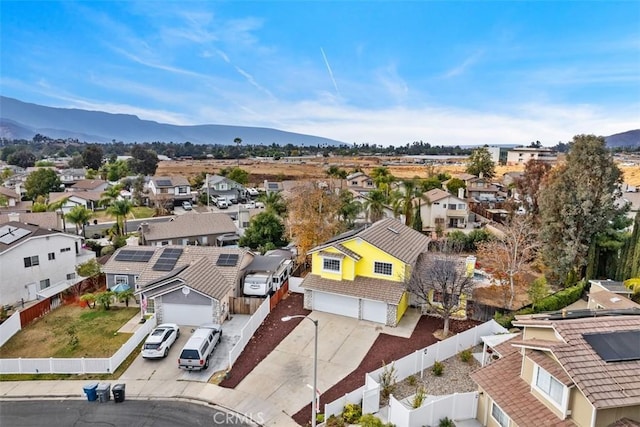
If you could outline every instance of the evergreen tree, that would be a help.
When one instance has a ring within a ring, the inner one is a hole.
[[[466,170],[467,173],[483,177],[489,179],[493,178],[495,175],[495,162],[492,161],[491,155],[487,148],[482,147],[473,151],[468,160]]]

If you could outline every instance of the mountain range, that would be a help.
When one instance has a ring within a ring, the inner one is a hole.
[[[281,145],[292,144],[297,146],[340,145],[344,142],[318,136],[290,132],[269,128],[239,126],[212,124],[185,126],[160,123],[141,119],[135,115],[110,113],[77,109],[57,108],[28,103],[8,97],[0,96],[0,139],[24,139],[31,140],[37,133],[55,139],[76,139],[83,142],[109,143],[115,140],[128,143],[141,142],[165,142],[231,145],[235,138],[240,137],[244,143],[254,145],[275,143]],[[605,137],[608,146],[612,148],[623,147],[640,147],[640,129],[615,134]]]
[[[212,124],[185,126],[166,124],[148,120],[143,120],[134,115],[124,114],[116,114],[78,109],[57,108],[28,103],[8,97],[0,96],[0,138],[11,139],[25,139],[30,140],[37,134],[56,139],[76,139],[83,142],[109,143],[115,140],[127,143],[142,142],[167,142],[183,143],[233,145],[235,138],[241,138],[243,143],[254,145],[275,143],[281,145],[292,144],[297,146],[340,145],[344,142],[318,136],[283,131],[279,129]]]

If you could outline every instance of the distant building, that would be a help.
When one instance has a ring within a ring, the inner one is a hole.
[[[547,148],[520,147],[518,148],[514,148],[508,151],[507,156],[507,165],[513,166],[514,165],[524,165],[530,160],[538,160],[550,163],[555,163],[557,160],[557,153],[551,149]]]

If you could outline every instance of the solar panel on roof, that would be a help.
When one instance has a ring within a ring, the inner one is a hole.
[[[239,258],[238,254],[232,254],[226,253],[224,254],[220,254],[217,260],[216,265],[219,266],[235,266],[237,263]]]
[[[32,233],[31,231],[26,229],[6,225],[1,227],[0,228],[0,243],[6,244],[10,244]]]
[[[175,266],[183,251],[183,249],[177,248],[165,248],[160,256],[152,268],[153,270],[158,271],[171,271]]]
[[[162,180],[157,180],[156,183],[159,186],[163,186],[167,187],[172,186],[172,184],[171,180],[167,180],[161,179]]]
[[[126,250],[122,250],[116,255],[115,259],[116,261],[133,262],[148,262],[153,255],[155,251],[148,251]]]
[[[583,334],[584,338],[597,354],[606,362],[614,362],[623,361],[640,360],[640,331],[636,330],[630,331],[623,331],[600,333],[593,333]]]

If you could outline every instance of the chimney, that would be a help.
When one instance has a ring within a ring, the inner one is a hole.
[[[458,198],[463,199],[465,198],[465,188],[461,187],[458,190]]]
[[[147,222],[145,222],[141,224],[142,233],[144,234],[148,234],[149,230],[149,223]]]
[[[8,213],[8,217],[10,222],[19,222],[20,214],[16,212],[11,212],[13,213]]]

